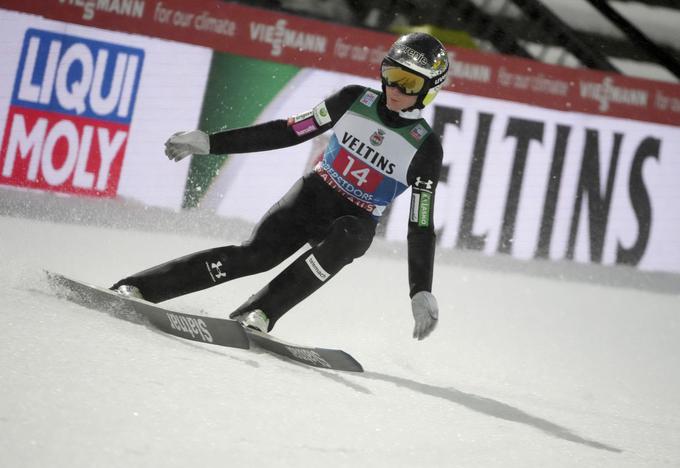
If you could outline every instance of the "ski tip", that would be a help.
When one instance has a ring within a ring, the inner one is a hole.
[[[251,340],[262,349],[299,363],[322,369],[331,370],[355,372],[363,372],[363,368],[360,363],[353,358],[350,354],[342,350],[302,346],[286,342],[269,334],[246,328],[244,330]]]
[[[54,280],[57,276],[57,274],[49,270],[45,269],[43,269],[42,272],[45,277],[48,281],[50,281]]]
[[[43,269],[43,273],[48,285],[53,288],[59,288],[63,286],[67,279],[62,275],[58,273],[45,269]]]
[[[346,369],[343,369],[350,372],[355,372],[360,373],[364,372],[364,368],[363,367],[353,356],[346,352],[342,351],[339,351],[343,353],[344,353],[346,361],[348,365]]]
[[[354,360],[355,365],[356,367],[353,371],[355,372],[362,373],[364,372],[364,368],[363,367],[358,361]]]

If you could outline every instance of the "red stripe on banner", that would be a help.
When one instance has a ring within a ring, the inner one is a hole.
[[[102,197],[116,197],[128,134],[128,126],[120,124],[72,116],[15,106],[9,110],[0,153],[0,184],[82,195]]]
[[[374,78],[378,77],[378,65],[396,36],[391,34],[344,26],[317,20],[215,0],[131,0],[126,2],[65,0],[3,0],[3,7],[68,22],[174,40],[209,47],[220,51],[299,66],[330,70]],[[564,111],[574,111],[680,126],[680,85],[628,77],[617,74],[555,66],[529,60],[448,46],[452,63],[448,91],[512,101]]]

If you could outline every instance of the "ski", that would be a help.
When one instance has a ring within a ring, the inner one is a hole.
[[[363,366],[349,354],[341,350],[300,346],[295,344],[288,343],[269,334],[248,328],[244,329],[252,342],[267,351],[285,358],[307,365],[315,367],[333,370],[356,372],[363,372]]]
[[[55,289],[57,293],[69,300],[80,305],[108,313],[116,317],[139,323],[147,322],[154,327],[168,334],[193,341],[229,347],[248,349],[250,344],[242,326],[234,320],[187,314],[169,310],[139,299],[124,297],[107,289],[81,282],[53,272],[46,272],[49,284]]]
[[[48,282],[58,295],[70,301],[86,307],[107,313],[115,317],[138,323],[151,325],[157,329],[174,336],[194,341],[229,347],[248,349],[252,343],[269,352],[287,359],[310,366],[332,370],[356,372],[363,372],[362,366],[349,354],[341,350],[309,347],[288,343],[269,334],[246,328],[235,320],[193,315],[172,311],[140,299],[124,297],[110,290],[76,280],[57,273],[46,271]]]

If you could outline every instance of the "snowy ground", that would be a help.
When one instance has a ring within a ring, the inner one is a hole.
[[[260,351],[219,348],[181,340],[58,299],[51,294],[40,271],[50,269],[106,286],[121,276],[179,255],[221,243],[216,228],[201,236],[197,217],[168,221],[130,214],[129,208],[111,203],[92,206],[71,200],[0,190],[0,447],[0,464],[4,467],[178,467],[271,466],[500,467],[679,467],[680,455],[680,298],[677,278],[636,275],[629,270],[570,268],[540,276],[536,266],[503,263],[474,265],[469,256],[444,255],[437,263],[435,290],[441,305],[440,326],[428,340],[419,343],[410,338],[412,323],[407,295],[405,260],[378,241],[373,253],[352,265],[278,324],[275,334],[291,342],[346,349],[365,366],[365,374],[330,372],[293,364]],[[169,302],[168,306],[187,312],[223,316],[261,286],[272,274],[264,274]],[[223,237],[242,238],[241,229],[225,232]],[[135,219],[135,229],[122,229],[126,219]]]

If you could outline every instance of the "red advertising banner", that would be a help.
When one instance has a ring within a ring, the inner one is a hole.
[[[0,0],[1,7],[68,22],[162,38],[209,47],[215,50],[274,61],[371,77],[376,77],[378,64],[394,39],[394,35],[356,28],[215,0]],[[680,126],[680,85],[633,78],[617,74],[549,65],[534,61],[458,48],[449,47],[451,60],[450,80],[446,89],[456,92],[512,101],[565,111],[573,111]]]
[[[144,50],[111,43],[30,28],[24,37],[22,48],[0,150],[0,178],[3,184],[85,195],[112,197],[116,195],[137,92],[144,60]],[[82,72],[81,80],[68,83],[68,76],[77,62]],[[38,83],[32,80],[36,70],[40,70],[42,78]]]

